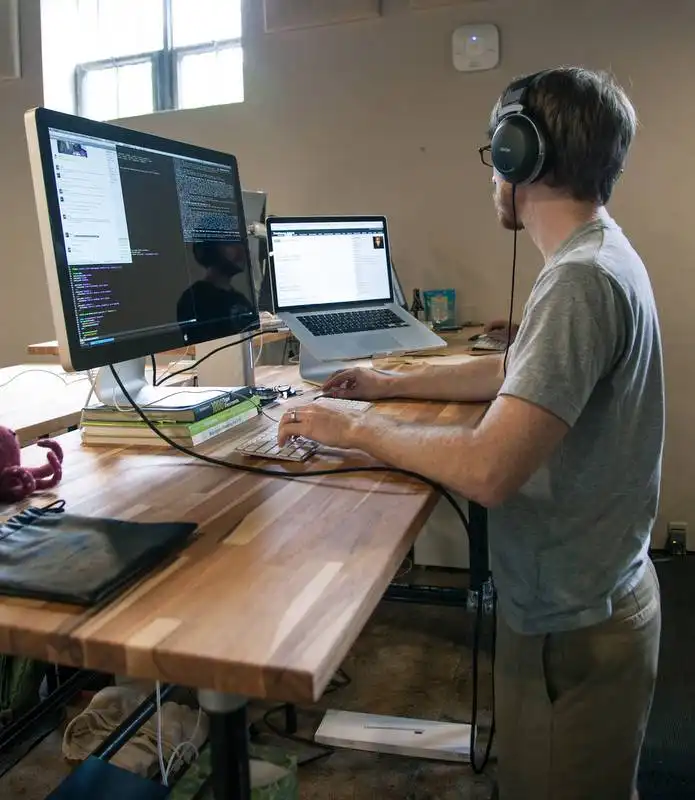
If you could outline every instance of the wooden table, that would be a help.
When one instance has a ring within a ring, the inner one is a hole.
[[[66,373],[59,365],[31,363],[0,368],[0,424],[14,429],[23,447],[39,438],[58,434],[75,427],[79,424],[81,413],[90,392],[90,383],[85,373]],[[191,373],[174,378],[170,383],[173,387],[191,381]],[[146,372],[151,378],[151,371],[148,367]]]
[[[365,455],[328,451],[304,465],[277,463],[269,468],[298,478],[292,481],[206,465],[168,449],[157,452],[118,447],[82,448],[77,431],[60,437],[65,453],[63,483],[46,500],[62,497],[71,512],[143,521],[186,520],[198,522],[200,535],[173,563],[143,581],[106,607],[88,610],[64,605],[0,598],[0,652],[23,655],[72,666],[199,687],[201,704],[212,716],[212,754],[218,769],[217,798],[248,797],[245,701],[247,697],[300,702],[317,700],[358,636],[438,499],[434,490],[415,481],[384,472],[311,478],[312,469],[373,464]],[[418,402],[380,402],[366,413],[394,415],[403,420],[442,424],[476,424],[483,406]],[[242,464],[228,438],[206,446],[204,452]],[[263,378],[299,384],[296,368],[271,368]],[[25,460],[44,459],[34,446],[25,451]],[[225,733],[242,745],[235,758]],[[5,507],[6,517],[17,510]]]
[[[56,340],[46,341],[27,345],[27,355],[36,356],[55,358],[59,358],[59,346]],[[260,344],[265,345],[280,341],[285,341],[290,335],[289,330],[285,329],[268,331],[259,340]],[[167,351],[156,355],[170,361],[180,358],[186,354],[191,349],[182,347]]]

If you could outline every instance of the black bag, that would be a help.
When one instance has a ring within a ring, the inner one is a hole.
[[[90,606],[110,598],[167,560],[184,545],[196,528],[196,524],[183,522],[161,523],[141,523],[102,518],[93,518],[63,513],[63,500],[43,509],[31,507],[0,525],[0,594]]]

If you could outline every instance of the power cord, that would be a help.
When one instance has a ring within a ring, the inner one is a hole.
[[[260,336],[263,336],[266,331],[258,330],[250,335],[232,342],[229,342],[214,349],[184,368],[177,370],[166,375],[161,378],[158,385],[160,385],[169,380],[179,375],[190,372],[202,363],[214,355],[226,349],[237,346],[250,341]],[[112,370],[113,372],[113,365],[110,365]],[[137,408],[134,404],[132,408]]]
[[[152,386],[158,386],[157,375],[157,366],[155,354],[151,354],[150,357],[151,361],[152,373]]]
[[[310,747],[319,752],[298,762],[298,766],[302,767],[326,758],[334,753],[336,748],[323,744],[302,736],[284,731],[272,722],[271,717],[286,710],[287,704],[281,704],[271,708],[265,712],[262,719],[264,724],[272,734],[280,738]],[[347,687],[351,684],[351,677],[340,667],[325,691],[324,696]]]
[[[481,762],[477,762],[476,751],[478,707],[479,667],[480,640],[484,615],[484,589],[482,586],[477,593],[476,619],[474,625],[472,657],[472,697],[471,720],[470,749],[470,763],[475,774],[482,774],[489,760],[495,732],[495,705],[494,676],[496,641],[496,624],[497,620],[496,595],[493,586],[492,603],[492,639],[491,650],[492,692],[492,714],[490,731]]]

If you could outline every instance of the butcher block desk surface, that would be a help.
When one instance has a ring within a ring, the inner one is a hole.
[[[204,453],[300,476],[292,481],[208,465],[172,450],[82,447],[77,430],[59,438],[65,452],[63,480],[54,493],[32,499],[37,506],[61,497],[71,513],[151,522],[173,520],[193,521],[199,525],[197,537],[176,559],[104,607],[86,610],[72,606],[0,597],[0,652],[34,657],[52,662],[259,698],[304,702],[317,700],[363,628],[437,500],[434,490],[413,480],[385,472],[311,478],[312,470],[374,463],[361,454],[326,451],[302,465],[244,460],[233,451],[233,441],[224,437],[203,448]],[[376,404],[365,413],[392,415],[402,420],[446,424],[475,424],[485,410],[481,405],[391,401]],[[300,383],[295,367],[270,369],[267,378]],[[33,445],[22,452],[28,465],[44,461],[45,454]],[[0,506],[0,519],[17,512],[17,507]],[[268,412],[277,418],[284,409],[271,407]]]

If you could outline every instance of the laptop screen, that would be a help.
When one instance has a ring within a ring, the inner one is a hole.
[[[306,309],[310,307],[343,306],[391,302],[392,296],[386,223],[385,218],[269,218],[268,225],[272,256],[277,311]]]

